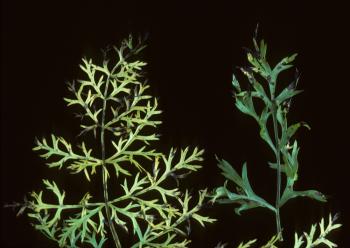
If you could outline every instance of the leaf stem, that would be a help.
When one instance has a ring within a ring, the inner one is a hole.
[[[276,201],[275,205],[276,211],[275,213],[276,219],[277,235],[279,235],[280,240],[283,241],[282,230],[281,226],[280,213],[279,208],[280,210],[281,190],[281,172],[280,145],[278,132],[277,113],[277,109],[276,102],[273,95],[272,100],[272,111],[273,125],[275,141],[276,151],[277,173],[277,184],[276,197]]]
[[[106,81],[106,83],[103,100],[102,118],[101,123],[101,133],[100,137],[101,147],[101,151],[102,171],[102,175],[103,191],[105,208],[108,221],[108,223],[115,245],[117,248],[121,248],[122,247],[117,233],[113,222],[111,218],[111,214],[109,206],[108,185],[108,181],[107,183],[108,177],[108,171],[106,167],[106,162],[105,141],[105,120],[106,114],[107,98],[108,88],[110,80],[110,75],[109,75]]]

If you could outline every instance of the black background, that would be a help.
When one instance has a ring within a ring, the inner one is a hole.
[[[203,1],[182,3],[178,1],[115,1],[10,1],[2,2],[1,55],[1,198],[3,203],[22,200],[27,192],[41,187],[41,178],[55,179],[69,192],[76,187],[84,191],[85,183],[63,171],[50,171],[31,149],[35,136],[48,136],[51,132],[68,137],[74,137],[79,132],[78,123],[61,99],[68,94],[65,82],[77,78],[80,74],[78,65],[82,56],[95,58],[100,56],[99,49],[116,44],[130,33],[139,34],[149,33],[148,47],[143,58],[148,61],[147,72],[152,94],[158,97],[163,111],[161,131],[162,137],[157,146],[165,151],[172,146],[198,146],[206,150],[205,159],[202,170],[186,179],[185,186],[192,188],[214,187],[223,183],[215,162],[215,154],[229,161],[239,169],[244,161],[248,161],[250,179],[256,192],[273,202],[275,177],[274,171],[267,168],[266,161],[272,159],[272,154],[258,136],[258,128],[254,121],[236,110],[232,96],[231,77],[236,65],[245,65],[246,61],[242,46],[252,46],[251,39],[256,23],[260,23],[260,36],[268,42],[268,57],[271,64],[275,64],[280,59],[295,52],[299,54],[295,63],[302,73],[299,87],[305,90],[303,94],[297,96],[290,114],[291,121],[307,121],[312,127],[311,131],[301,130],[297,136],[301,147],[299,180],[296,187],[302,189],[315,188],[329,196],[329,202],[325,204],[306,199],[291,200],[282,210],[282,221],[285,227],[286,243],[281,247],[291,247],[294,229],[300,233],[323,216],[340,211],[343,228],[331,236],[342,247],[347,247],[349,236],[348,212],[349,182],[349,91],[349,14],[345,5],[336,1],[280,1],[276,3],[265,1],[219,1],[208,3]],[[206,230],[193,223],[192,247],[213,247],[220,241],[229,242],[231,247],[237,246],[240,241],[255,238],[266,240],[273,234],[275,227],[273,215],[264,209],[251,210],[239,217],[234,214],[232,204],[203,210],[218,219],[217,223],[209,225]],[[1,247],[52,247],[53,245],[31,227],[26,217],[16,218],[13,210],[1,208]]]

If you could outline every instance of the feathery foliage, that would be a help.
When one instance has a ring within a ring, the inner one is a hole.
[[[52,134],[50,139],[37,139],[33,150],[39,153],[41,157],[47,160],[48,167],[52,168],[65,169],[72,173],[83,173],[88,181],[101,171],[102,179],[103,200],[97,201],[93,195],[87,192],[78,203],[71,204],[66,202],[66,192],[53,181],[43,180],[46,189],[39,192],[32,192],[20,211],[27,210],[35,228],[51,239],[57,242],[60,247],[103,247],[110,231],[116,247],[122,247],[119,237],[120,232],[128,232],[134,241],[133,247],[187,247],[188,243],[189,222],[194,219],[202,225],[215,220],[198,213],[208,192],[202,189],[195,198],[187,191],[181,192],[178,186],[173,186],[175,177],[177,182],[186,175],[199,169],[202,160],[203,150],[186,148],[179,151],[172,147],[167,155],[152,148],[151,143],[159,138],[155,131],[160,122],[157,117],[161,114],[157,99],[146,93],[149,87],[141,73],[146,63],[135,58],[145,47],[141,39],[135,42],[131,36],[122,42],[121,46],[105,51],[103,65],[97,65],[90,59],[83,59],[80,67],[85,74],[85,78],[69,84],[69,89],[72,94],[71,98],[64,98],[69,106],[79,106],[83,113],[77,114],[82,120],[80,137],[84,138],[89,134],[93,134],[99,149],[92,149],[97,146],[83,141],[77,148],[64,138]],[[114,189],[108,188],[110,180],[117,180],[123,193],[118,195]],[[57,202],[49,202],[45,199],[48,192],[56,196]],[[115,57],[108,60],[109,53],[115,53]],[[128,226],[133,228],[128,231]]]

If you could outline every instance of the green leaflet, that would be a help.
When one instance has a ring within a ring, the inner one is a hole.
[[[312,190],[296,191],[293,189],[296,179],[291,177],[287,179],[287,182],[283,193],[281,199],[280,203],[280,207],[281,207],[289,200],[296,197],[308,197],[315,200],[322,202],[326,202],[327,201],[326,197],[320,192],[315,190]]]
[[[299,90],[289,89],[288,87],[284,89],[283,89],[281,93],[276,97],[276,101],[279,105],[280,104],[289,99],[303,92],[303,90]]]
[[[178,151],[172,147],[167,155],[152,148],[152,143],[160,138],[156,131],[161,122],[157,99],[146,92],[149,87],[141,74],[146,63],[137,59],[137,55],[144,47],[141,40],[135,41],[131,36],[122,42],[121,46],[104,53],[104,60],[100,66],[92,60],[84,58],[80,67],[86,77],[69,84],[70,97],[65,97],[68,107],[74,106],[82,111],[75,115],[80,118],[82,130],[78,136],[83,140],[91,133],[97,142],[89,145],[84,140],[76,147],[64,138],[52,134],[50,139],[37,139],[33,150],[46,160],[49,168],[65,169],[72,173],[84,173],[86,180],[91,181],[95,175],[102,175],[103,198],[99,199],[87,192],[78,203],[65,203],[65,192],[54,182],[43,180],[46,190],[31,194],[31,199],[25,202],[20,211],[26,210],[35,228],[54,241],[61,247],[103,247],[109,238],[118,248],[122,247],[119,238],[120,233],[128,233],[135,244],[131,247],[187,247],[190,242],[186,233],[186,224],[190,221],[197,221],[203,226],[207,223],[213,223],[214,219],[201,215],[200,210],[208,194],[206,190],[199,191],[197,196],[191,196],[187,190],[183,194],[179,188],[179,182],[188,175],[200,169],[204,150],[187,147]],[[108,188],[110,180],[117,180],[123,193],[118,195],[114,189]],[[47,200],[46,192],[51,192],[58,200],[53,202]]]
[[[242,112],[253,117],[255,119],[257,119],[257,115],[255,111],[254,105],[250,93],[245,91],[240,92],[242,93],[236,95],[236,107]]]
[[[296,140],[295,139],[293,146],[291,147],[286,148],[281,151],[284,164],[281,164],[281,171],[285,173],[286,173],[287,176],[289,180],[296,181],[298,178],[298,166],[299,168],[298,158],[299,148]],[[277,169],[277,163],[274,163],[268,162],[271,168],[276,169]],[[291,153],[289,149],[293,149],[291,151]]]
[[[277,77],[281,72],[290,68],[294,66],[291,64],[290,63],[294,61],[297,55],[296,53],[288,57],[283,58],[274,68],[271,74],[274,78],[273,81],[276,81],[277,79]]]
[[[102,248],[104,244],[107,240],[107,238],[103,237],[98,241],[98,239],[96,239],[96,234],[94,233],[91,235],[93,236],[87,235],[87,243],[91,244],[92,247],[101,248]]]
[[[281,198],[280,206],[282,206],[290,199],[297,197],[308,197],[315,200],[322,202],[326,202],[327,200],[325,196],[321,193],[320,192],[315,190],[297,191],[291,190],[290,188],[286,188]]]
[[[260,136],[270,147],[274,153],[275,154],[277,153],[275,145],[272,140],[268,131],[267,126],[267,122],[269,118],[271,115],[271,113],[268,107],[265,107],[262,112],[260,117],[258,120],[258,122],[260,126]]]
[[[222,170],[221,174],[228,179],[232,181],[240,187],[243,188],[243,183],[242,179],[236,171],[227,161],[223,159],[221,161],[217,156],[216,158],[218,162],[218,167]]]
[[[227,161],[218,159],[218,165],[221,170],[223,175],[228,179],[235,183],[237,188],[237,193],[232,192],[228,190],[226,186],[227,180],[223,187],[218,187],[212,197],[212,202],[226,203],[236,203],[242,206],[235,208],[235,212],[240,216],[241,211],[250,209],[258,207],[265,207],[275,212],[275,208],[263,199],[255,194],[250,184],[247,174],[247,169],[246,164],[243,165],[242,172],[242,176],[239,176],[235,170]]]

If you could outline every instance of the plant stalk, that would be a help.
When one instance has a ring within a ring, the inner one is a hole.
[[[106,162],[105,141],[105,126],[106,108],[107,102],[106,98],[108,91],[109,76],[106,81],[106,85],[104,93],[103,102],[102,116],[101,125],[101,134],[100,139],[101,145],[101,149],[102,171],[102,175],[103,191],[105,208],[108,221],[108,223],[116,248],[122,248],[120,241],[113,222],[108,202],[109,202],[108,189],[108,183],[107,181],[108,171],[106,167]]]
[[[281,187],[281,171],[280,150],[280,144],[278,132],[277,113],[276,103],[274,99],[273,98],[272,105],[272,112],[273,124],[275,141],[276,151],[277,172],[277,182],[276,199],[275,206],[276,210],[275,214],[276,218],[276,222],[277,234],[279,237],[280,241],[283,241],[282,230],[281,226],[280,211]]]

